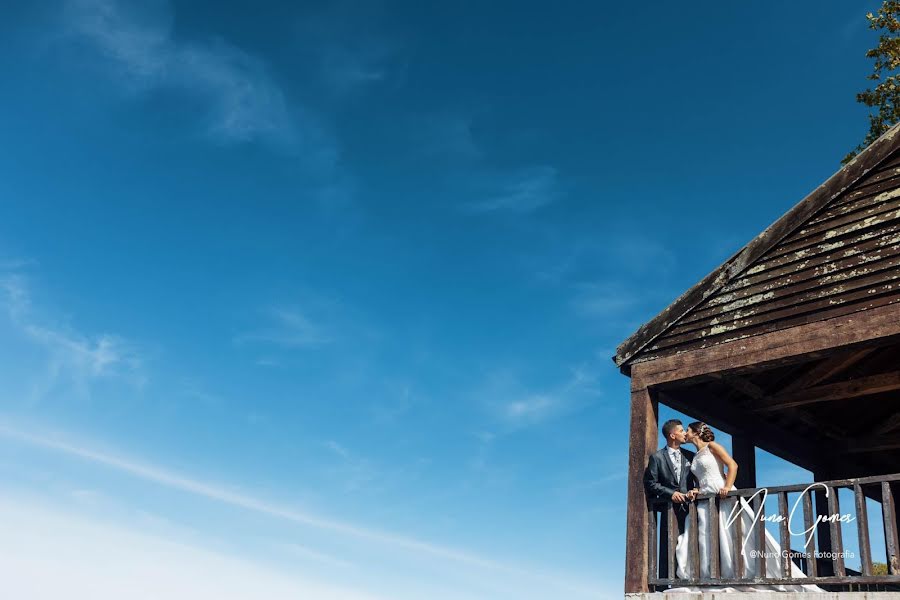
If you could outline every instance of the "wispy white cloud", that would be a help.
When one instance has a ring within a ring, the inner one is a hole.
[[[499,176],[493,185],[496,189],[488,193],[486,198],[465,204],[463,208],[472,213],[491,213],[495,212],[530,213],[559,199],[561,192],[558,169],[548,164],[521,169]]]
[[[197,401],[206,407],[211,408],[220,408],[225,405],[225,399],[221,396],[210,391],[197,378],[184,378],[180,384],[180,392],[182,396]]]
[[[599,281],[573,284],[574,292],[571,304],[576,313],[584,317],[599,318],[613,318],[622,312],[636,307],[641,304],[640,290],[630,289],[616,281]]]
[[[531,390],[510,370],[500,370],[492,374],[486,384],[478,392],[494,417],[504,427],[515,429],[537,425],[554,418],[569,414],[582,408],[602,394],[598,386],[596,377],[581,365],[571,369],[568,377],[557,385],[538,390]],[[490,442],[496,434],[492,432],[490,438],[485,438],[485,442]]]
[[[302,308],[294,307],[278,307],[266,309],[264,312],[268,322],[260,328],[235,336],[234,342],[238,344],[255,343],[269,344],[286,348],[304,348],[315,347],[330,343],[334,340],[326,331],[324,326],[313,321]],[[262,363],[266,366],[275,366],[274,364]]]
[[[64,325],[54,325],[49,318],[39,312],[33,305],[29,288],[25,279],[21,274],[11,273],[0,278],[0,303],[11,325],[31,343],[43,348],[47,354],[47,373],[37,386],[37,394],[41,395],[62,381],[72,385],[83,394],[92,380],[103,378],[119,378],[137,386],[145,385],[147,378],[143,365],[143,360],[135,345],[121,336],[107,333],[88,336]]]
[[[123,84],[134,91],[173,90],[200,100],[205,109],[206,131],[215,139],[230,142],[265,140],[292,146],[299,145],[308,158],[327,164],[334,163],[336,147],[320,123],[300,107],[289,107],[283,90],[270,74],[263,62],[242,50],[221,40],[182,40],[173,34],[173,14],[170,6],[164,2],[129,4],[115,0],[66,0],[62,17],[67,39],[93,49],[107,61]]]
[[[332,45],[322,52],[322,68],[325,79],[334,90],[341,93],[355,92],[365,87],[384,81],[387,76],[386,58],[388,54],[387,50],[381,47],[373,46],[362,48],[354,48]]]
[[[348,568],[353,566],[353,563],[313,549],[303,545],[295,543],[276,543],[275,546],[291,555],[306,560],[310,560],[327,565],[336,566],[342,568]]]
[[[333,440],[327,440],[324,444],[324,446],[339,456],[343,458],[349,458],[350,453],[344,446]]]
[[[0,436],[22,443],[93,463],[145,481],[265,516],[322,530],[337,535],[371,542],[398,550],[409,551],[416,555],[427,555],[518,580],[525,579],[575,594],[596,594],[596,590],[580,581],[517,566],[454,548],[387,531],[363,527],[343,521],[326,518],[309,512],[286,507],[173,472],[167,469],[108,452],[95,449],[82,443],[73,442],[56,435],[28,431],[0,421]]]
[[[558,397],[545,394],[535,394],[522,399],[513,401],[504,406],[504,416],[511,421],[520,422],[536,422],[541,420],[551,413],[560,402]]]
[[[416,154],[426,159],[430,162],[439,161],[456,161],[467,163],[479,160],[484,157],[484,151],[477,141],[474,130],[475,122],[473,116],[457,113],[442,113],[412,120],[411,144],[416,148]]]
[[[0,271],[16,271],[39,265],[37,260],[29,258],[4,258],[0,260]]]
[[[385,83],[394,74],[398,64],[399,47],[397,37],[385,35],[383,6],[378,2],[333,0],[308,12],[298,24],[296,37],[305,54],[315,57],[320,77],[330,91],[339,96],[354,95],[374,85]]]
[[[339,458],[337,465],[330,464],[324,468],[332,477],[338,481],[338,485],[346,492],[350,493],[368,489],[377,478],[379,474],[377,469],[367,457],[361,456],[334,440],[326,440],[322,445]]]
[[[324,582],[317,576],[295,570],[287,574],[250,561],[181,542],[173,541],[38,503],[29,498],[13,499],[5,495],[0,501],[0,511],[6,524],[0,543],[0,552],[5,558],[1,568],[5,593],[10,597],[34,600],[57,600],[61,598],[90,598],[94,600],[155,600],[163,597],[169,600],[244,600],[248,598],[264,598],[268,600],[311,598],[318,600],[374,600],[379,596],[353,588],[346,584],[338,585]],[[326,559],[319,555],[318,563]]]

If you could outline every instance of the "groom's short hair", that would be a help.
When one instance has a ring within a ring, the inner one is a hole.
[[[663,424],[662,428],[662,432],[665,439],[668,440],[670,433],[678,426],[683,425],[681,421],[677,419],[670,419]]]

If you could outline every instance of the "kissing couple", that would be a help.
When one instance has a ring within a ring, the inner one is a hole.
[[[689,525],[687,518],[690,503],[695,501],[699,495],[712,493],[719,496],[718,540],[721,579],[735,579],[737,556],[734,556],[732,536],[736,535],[734,522],[740,517],[743,532],[750,532],[754,524],[755,513],[745,498],[726,497],[729,492],[737,489],[734,485],[739,466],[724,447],[715,441],[715,434],[709,426],[702,422],[693,422],[685,429],[680,420],[673,419],[663,423],[662,432],[667,445],[651,455],[645,472],[644,483],[650,502],[664,514],[668,514],[668,506],[673,505],[679,533],[676,545],[676,577],[680,579],[695,579],[689,554]],[[826,592],[815,585],[731,585],[727,587],[704,586],[671,588],[666,592],[769,592],[774,591],[797,592]],[[709,505],[712,500],[699,502],[697,506],[700,574],[699,579],[710,579],[710,549]],[[789,575],[782,573],[781,548],[769,532],[765,530],[765,555],[773,558],[766,561],[764,578],[781,578]],[[740,552],[744,554],[746,578],[757,578],[760,570],[759,559],[750,557],[740,539]],[[798,566],[792,562],[790,577],[800,579],[807,577]],[[683,448],[684,443],[696,446],[696,453]],[[667,561],[659,560],[660,569],[666,569]]]

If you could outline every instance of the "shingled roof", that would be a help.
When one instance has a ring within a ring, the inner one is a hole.
[[[631,364],[872,308],[900,301],[900,123],[886,133],[735,254],[619,345],[613,360],[627,374]]]

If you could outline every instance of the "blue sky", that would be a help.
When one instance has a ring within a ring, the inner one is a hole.
[[[615,598],[622,588],[628,382],[609,361],[618,343],[822,182],[866,132],[865,111],[853,97],[867,82],[865,5],[831,2],[724,4],[321,2],[246,3],[73,1],[8,6],[1,24],[0,150],[0,507],[14,527],[0,548],[17,558],[5,575],[44,599],[75,588],[116,599],[137,582],[147,597],[286,598]],[[798,473],[763,456],[764,484],[795,482]]]

